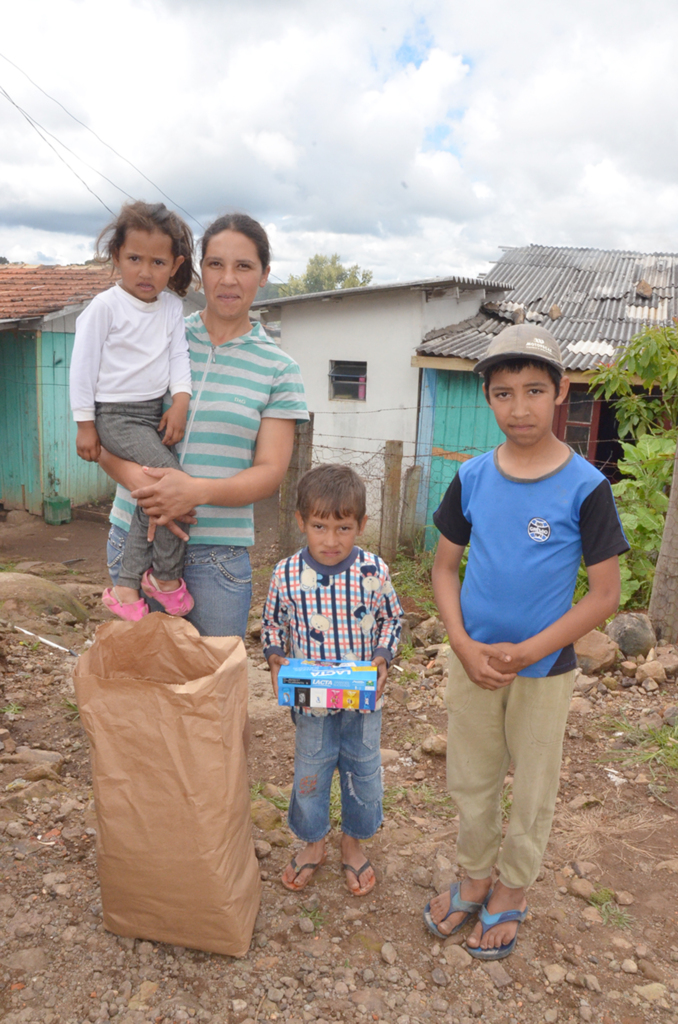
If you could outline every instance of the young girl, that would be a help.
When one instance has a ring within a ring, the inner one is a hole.
[[[191,376],[181,297],[185,295],[193,278],[193,240],[189,227],[163,204],[125,203],[117,219],[106,227],[97,240],[97,258],[111,260],[121,277],[115,286],[97,295],[77,319],[70,375],[70,399],[77,430],[76,446],[78,455],[86,461],[97,461],[102,447],[122,459],[158,468],[181,468],[171,447],[183,438],[191,390]],[[186,615],[194,605],[182,577],[185,543],[164,527],[157,528],[153,542],[148,541],[149,518],[138,506],[131,523],[117,585],[104,591],[102,601],[115,614],[127,620],[137,620],[148,614],[148,607],[138,588],[159,602],[170,615]],[[163,399],[169,387],[172,405],[163,414]]]

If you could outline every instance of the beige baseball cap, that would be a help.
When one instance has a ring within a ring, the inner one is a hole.
[[[562,373],[564,369],[560,347],[551,333],[538,326],[523,323],[506,327],[491,341],[483,358],[476,363],[474,371],[482,374],[489,367],[503,361],[518,358],[529,360],[543,361],[555,366]]]

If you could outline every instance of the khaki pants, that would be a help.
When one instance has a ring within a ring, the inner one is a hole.
[[[446,699],[449,714],[447,760],[448,789],[459,811],[460,820],[457,853],[458,862],[472,879],[486,878],[495,864],[504,884],[512,888],[528,887],[537,876],[550,832],[559,782],[563,738],[574,681],[574,671],[546,678],[516,677],[509,686],[495,691],[481,689],[470,680],[456,656],[452,652]],[[512,759],[514,763],[513,799],[507,833],[502,843],[502,824],[500,802],[504,779]]]

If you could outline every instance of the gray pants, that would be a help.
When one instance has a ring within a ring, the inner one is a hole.
[[[155,400],[135,403],[96,403],[95,410],[96,417],[95,424],[102,446],[117,457],[150,467],[182,469],[173,450],[163,445],[161,437],[157,430],[162,414],[163,398]],[[153,543],[147,541],[149,519],[138,504],[130,525],[117,584],[139,590],[142,574],[152,567],[154,575],[161,580],[181,579],[186,544],[164,527],[157,527]]]

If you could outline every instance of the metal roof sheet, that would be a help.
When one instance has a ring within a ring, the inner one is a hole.
[[[588,370],[615,357],[645,325],[662,326],[678,314],[678,254],[666,253],[643,254],[639,252],[530,245],[506,249],[486,278],[487,285],[509,283],[507,293],[495,303],[487,304],[476,317],[425,337],[417,351],[420,355],[457,357],[477,360],[483,356],[490,338],[514,321],[514,311],[522,307],[526,322],[540,323],[553,334],[561,346],[567,369]],[[636,287],[641,280],[653,287],[649,299],[637,294]],[[548,313],[554,304],[560,308],[561,316],[552,321]]]

